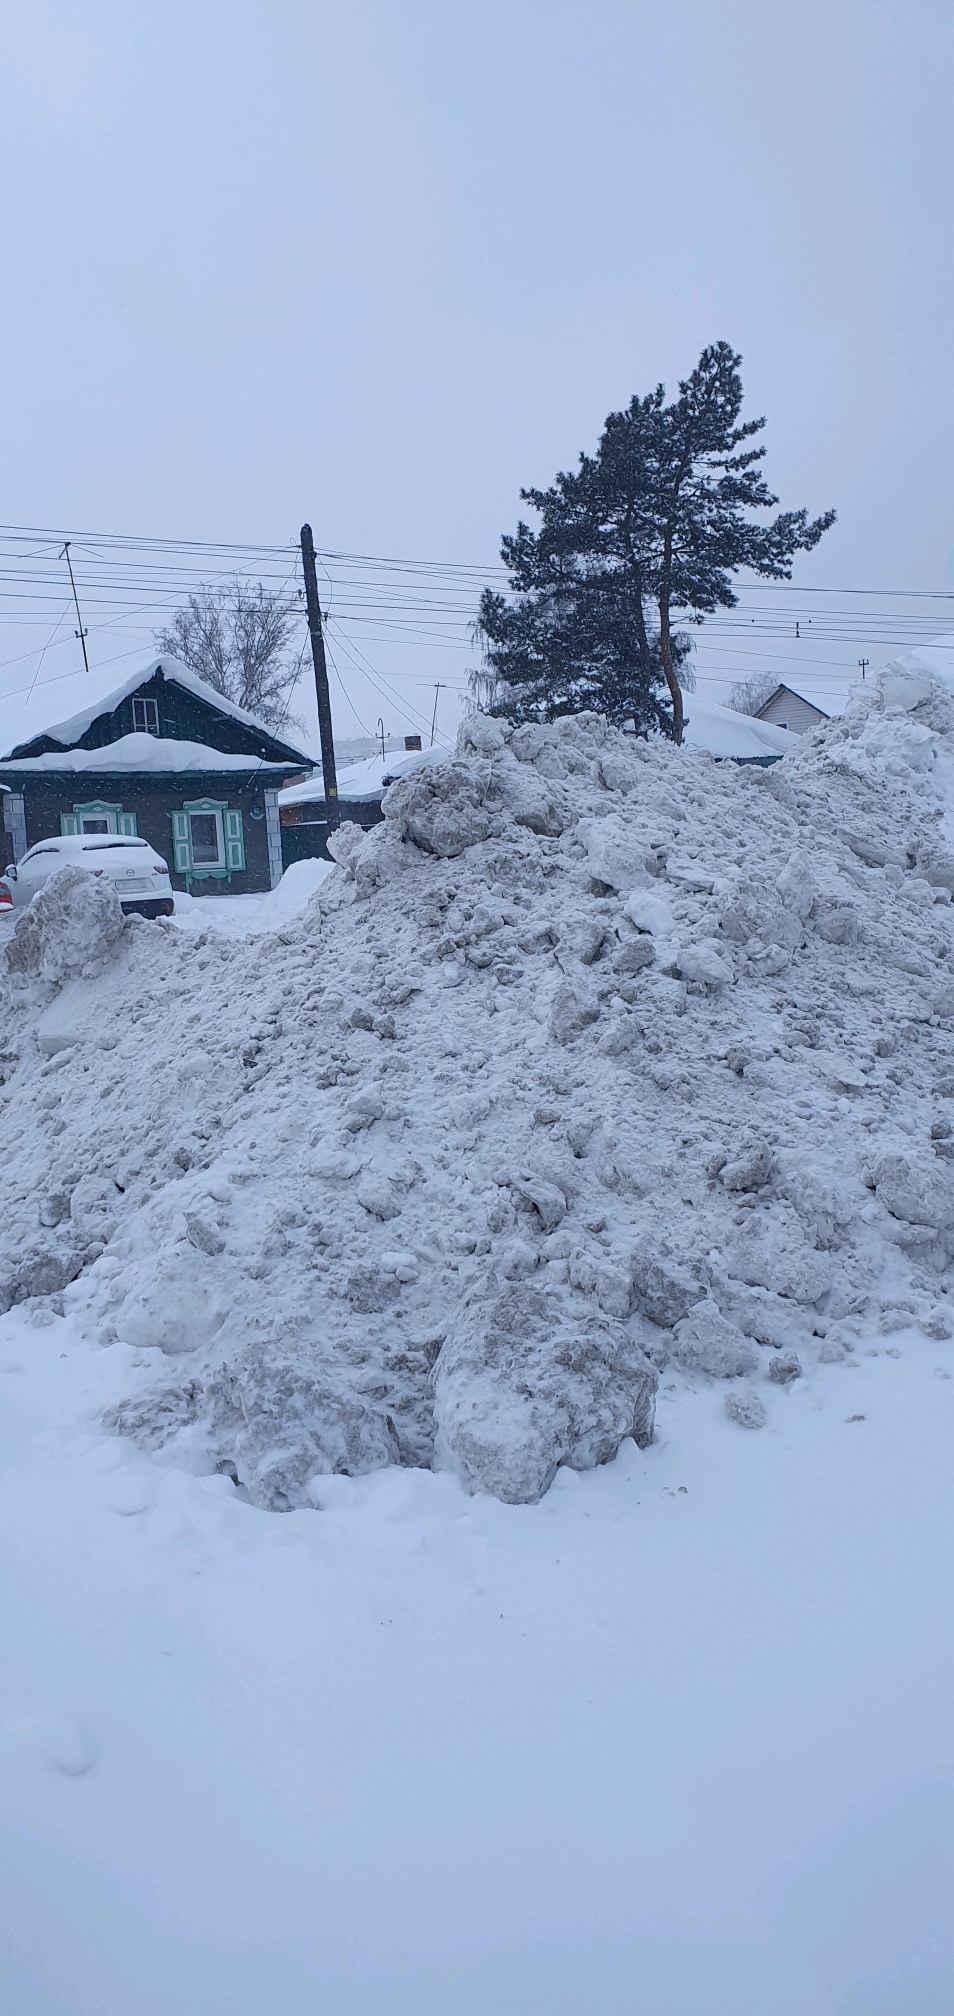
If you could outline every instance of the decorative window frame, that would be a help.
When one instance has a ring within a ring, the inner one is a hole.
[[[231,885],[232,875],[246,870],[242,809],[230,807],[227,802],[207,799],[188,801],[170,813],[173,842],[173,863],[175,872],[184,876],[187,892],[195,880],[219,880]],[[192,850],[191,819],[192,814],[213,814],[216,818],[219,858],[217,864],[195,863]]]
[[[108,833],[129,837],[137,837],[137,815],[133,812],[124,812],[122,805],[103,801],[94,801],[84,804],[73,804],[72,813],[60,813],[60,836],[81,835],[86,829],[83,822],[85,818],[106,819]]]

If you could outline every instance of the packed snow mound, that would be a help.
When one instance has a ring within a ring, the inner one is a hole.
[[[94,973],[124,929],[125,921],[113,882],[94,876],[78,865],[69,865],[54,873],[16,920],[14,930],[4,949],[7,972],[56,986],[71,975]]]
[[[915,705],[929,696],[930,688],[934,682],[954,692],[954,635],[943,634],[893,659],[879,679],[879,689],[887,705]]]
[[[396,1464],[451,1468],[468,1486],[513,1502],[537,1499],[560,1464],[584,1469],[665,1428],[670,1395],[689,1382],[705,1391],[725,1434],[781,1419],[794,1380],[810,1386],[818,1363],[851,1365],[858,1340],[918,1321],[931,1337],[950,1336],[954,1217],[954,694],[936,678],[900,693],[892,671],[768,770],[620,735],[593,714],[519,728],[477,716],[463,725],[454,757],[404,777],[385,794],[383,823],[335,836],[335,865],[301,918],[255,939],[137,924],[97,983],[100,1014],[45,1060],[17,971],[0,976],[4,1121],[0,1299],[76,1307],[95,1340],[121,1354],[128,1384],[111,1424],[175,1463],[224,1472],[261,1507],[320,1504],[322,1475]],[[92,942],[68,920],[42,956],[68,974]]]

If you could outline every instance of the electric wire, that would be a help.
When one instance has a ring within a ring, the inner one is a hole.
[[[40,648],[19,649],[0,662],[0,673],[36,659],[29,685],[6,691],[7,700],[83,674],[46,670],[47,654],[57,657],[73,641],[59,634],[63,626],[63,571],[59,555],[67,537],[82,572],[83,609],[91,640],[125,630],[131,647],[97,660],[97,670],[155,648],[154,633],[199,588],[244,578],[285,597],[296,583],[300,556],[296,539],[280,544],[159,538],[153,536],[0,525],[0,626],[25,632],[57,620]],[[937,636],[954,593],[951,589],[863,588],[755,580],[737,583],[737,605],[709,616],[694,638],[703,662],[714,669],[696,671],[698,681],[719,685],[718,661],[792,676],[824,693],[856,676],[858,656],[906,648]],[[421,681],[412,670],[389,662],[386,676],[361,647],[364,639],[376,654],[434,651],[474,664],[473,622],[480,587],[506,585],[509,576],[503,565],[352,553],[329,547],[316,552],[327,586],[329,623],[334,625],[339,651],[380,696],[429,727],[429,718],[398,688]],[[339,665],[334,675],[362,728]],[[464,693],[467,680],[449,677],[440,683]]]

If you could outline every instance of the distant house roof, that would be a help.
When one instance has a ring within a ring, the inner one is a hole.
[[[78,747],[62,747],[31,757],[13,757],[4,761],[2,766],[7,774],[66,773],[92,772],[111,773],[254,772],[258,767],[299,772],[301,761],[274,761],[249,754],[226,753],[206,745],[138,732],[129,734],[110,744],[89,749]]]
[[[181,689],[202,703],[210,715],[234,721],[266,741],[279,762],[287,762],[296,769],[311,766],[312,759],[276,734],[275,730],[201,680],[179,661],[169,655],[161,655],[129,675],[123,682],[64,721],[53,724],[13,748],[9,757],[39,756],[51,749],[66,750],[80,743],[95,723],[110,716],[128,698],[157,677]]]
[[[453,752],[447,747],[436,747],[423,751],[396,751],[363,759],[337,771],[338,798],[354,803],[379,799],[387,783],[416,770],[447,760]],[[324,794],[320,766],[310,779],[287,787],[278,794],[280,806],[323,801]]]
[[[787,697],[794,699],[817,714],[820,719],[829,719],[827,712],[819,707],[817,703],[801,695],[785,683],[780,683],[767,698],[752,718],[760,720],[766,717],[768,710],[780,699]]]

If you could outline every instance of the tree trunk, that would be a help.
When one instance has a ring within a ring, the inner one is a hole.
[[[643,608],[643,594],[641,570],[637,567],[634,571],[634,579],[637,599],[636,608],[636,622],[637,642],[643,679],[648,692],[651,678],[651,658]]]
[[[660,646],[663,669],[673,706],[673,739],[676,746],[681,746],[683,731],[683,705],[682,692],[675,674],[673,664],[669,615],[669,595],[664,591],[659,596]]]
[[[642,567],[636,555],[632,534],[631,511],[628,509],[624,529],[624,535],[629,566],[636,598],[636,638],[642,677],[648,693],[651,679],[651,657],[645,623],[643,604],[644,589]]]

